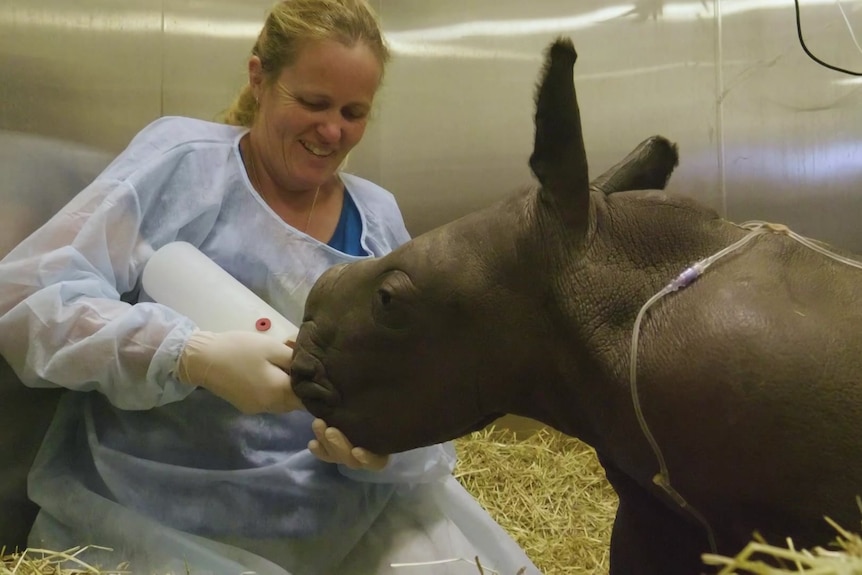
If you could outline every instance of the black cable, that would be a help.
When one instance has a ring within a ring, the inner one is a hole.
[[[862,76],[862,73],[852,71],[826,63],[817,57],[810,51],[805,42],[803,36],[802,31],[800,9],[799,0],[794,0],[795,6],[797,32],[799,41],[803,50],[812,60],[825,67],[836,71],[855,76]]]

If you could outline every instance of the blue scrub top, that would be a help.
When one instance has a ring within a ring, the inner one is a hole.
[[[370,255],[367,251],[362,248],[361,243],[362,223],[359,211],[348,190],[345,188],[343,205],[339,221],[331,239],[329,240],[328,245],[333,248],[349,255],[358,256],[365,256]]]

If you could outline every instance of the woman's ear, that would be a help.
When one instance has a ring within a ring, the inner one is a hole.
[[[259,57],[254,55],[249,58],[248,65],[248,80],[255,98],[255,100],[259,102],[262,92],[265,77],[262,63]]]

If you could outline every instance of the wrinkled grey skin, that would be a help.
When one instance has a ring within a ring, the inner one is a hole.
[[[676,152],[665,140],[655,138],[634,154],[626,170],[598,180],[591,191],[571,68],[577,56],[570,42],[561,40],[551,46],[537,98],[535,150],[529,162],[540,185],[418,237],[385,257],[334,268],[321,277],[309,297],[292,368],[295,390],[311,412],[344,431],[355,443],[379,452],[395,452],[459,437],[508,412],[536,419],[594,446],[620,499],[611,544],[612,574],[689,574],[707,571],[699,556],[710,550],[704,526],[653,483],[658,463],[635,416],[629,378],[632,330],[639,308],[693,262],[720,251],[748,232],[693,201],[654,190],[609,193],[623,187],[663,186]],[[833,262],[780,234],[768,234],[715,264],[694,284],[659,301],[647,313],[640,331],[637,389],[645,418],[665,457],[673,486],[711,525],[720,554],[737,554],[757,531],[780,546],[789,535],[797,546],[825,545],[835,537],[824,515],[851,529],[859,526],[855,497],[862,492],[862,387],[862,271]]]

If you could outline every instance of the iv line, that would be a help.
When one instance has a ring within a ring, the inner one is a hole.
[[[630,362],[630,383],[633,405],[637,419],[643,433],[656,457],[659,467],[659,473],[653,478],[653,482],[664,490],[669,497],[682,508],[687,510],[706,529],[711,551],[717,554],[717,548],[714,533],[710,525],[700,512],[689,504],[671,485],[669,470],[659,445],[650,430],[641,407],[637,389],[637,355],[640,325],[648,309],[663,297],[690,285],[705,272],[707,268],[721,258],[741,248],[759,235],[767,233],[779,233],[787,235],[810,249],[846,265],[862,269],[862,263],[831,252],[809,239],[799,235],[786,227],[761,221],[749,221],[740,226],[750,231],[743,238],[710,256],[696,262],[686,269],[645,303],[641,308],[635,320],[633,329]]]

